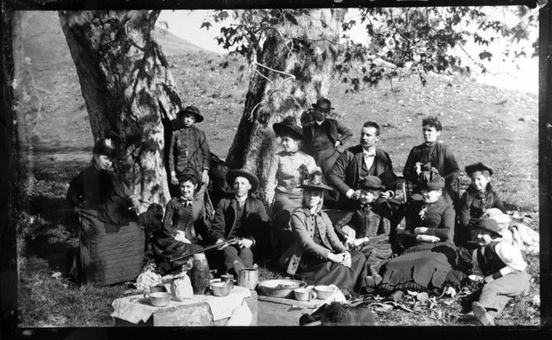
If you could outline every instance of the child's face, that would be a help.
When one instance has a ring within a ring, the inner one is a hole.
[[[376,190],[361,190],[360,197],[359,199],[361,204],[369,204],[373,202],[379,197],[380,193],[380,191]]]
[[[322,198],[323,192],[318,190],[310,190],[306,189],[308,190],[304,190],[304,200],[307,207],[311,208],[316,207],[320,203]]]
[[[477,242],[480,246],[485,246],[491,243],[493,238],[492,237],[491,233],[489,231],[477,228],[472,228],[470,232],[472,240]]]
[[[180,183],[179,182],[180,191],[181,189],[181,194],[185,199],[190,200],[193,198],[194,192],[197,187],[197,184],[195,184],[190,181],[185,181]]]
[[[287,136],[283,136],[285,137],[281,137],[282,143],[282,145],[285,151],[290,152],[296,152],[299,148],[299,144],[298,140],[292,139],[294,138]]]
[[[486,190],[487,186],[490,181],[490,177],[486,176],[483,172],[477,171],[472,174],[471,180],[472,184],[472,185],[476,190],[480,192],[484,192]]]
[[[431,203],[435,202],[441,197],[442,191],[441,189],[436,190],[432,190],[422,189],[421,192],[423,199],[425,203]]]
[[[191,127],[195,122],[196,120],[194,115],[190,113],[184,113],[183,116],[184,125],[187,127]]]
[[[428,125],[424,125],[422,129],[425,142],[429,143],[433,143],[436,142],[438,137],[441,133],[441,131],[437,131],[437,130],[434,126]]]
[[[104,171],[110,170],[112,169],[112,165],[113,159],[110,157],[106,155],[100,154],[94,154],[94,159],[97,167],[101,170],[106,170]]]

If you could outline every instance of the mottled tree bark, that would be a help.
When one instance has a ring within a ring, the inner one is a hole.
[[[246,97],[244,112],[235,137],[226,160],[231,168],[245,168],[256,173],[261,180],[261,187],[265,186],[267,169],[272,155],[277,151],[276,139],[271,124],[281,121],[285,116],[293,115],[299,120],[300,114],[311,106],[319,97],[328,95],[330,83],[338,48],[341,26],[346,10],[342,9],[313,9],[311,10],[297,10],[294,14],[295,20],[289,20],[268,30],[259,50],[255,56],[253,66],[254,70]]]
[[[164,123],[175,117],[180,105],[177,88],[162,51],[151,34],[160,11],[87,11],[79,12],[63,11],[59,14],[62,27],[73,59],[75,63],[83,95],[89,115],[93,136],[96,141],[110,133],[116,134],[120,146],[116,164],[118,172],[122,174],[127,184],[142,200],[144,210],[151,203],[159,203],[164,207],[170,198],[164,162]]]

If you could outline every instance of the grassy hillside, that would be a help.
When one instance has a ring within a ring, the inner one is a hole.
[[[19,231],[21,282],[20,308],[22,325],[29,327],[40,326],[108,326],[112,324],[109,315],[113,298],[123,295],[128,287],[122,284],[111,288],[75,287],[65,279],[52,277],[55,272],[65,272],[68,264],[64,256],[76,246],[77,223],[64,200],[69,180],[89,163],[93,141],[77,75],[54,12],[28,12],[24,49],[31,62],[29,68],[35,84],[33,112],[28,113],[33,149],[28,161],[36,178],[29,192],[29,211],[22,216]],[[493,184],[509,209],[533,217],[532,227],[538,228],[538,144],[537,121],[538,101],[536,96],[479,84],[466,77],[429,75],[425,88],[415,77],[363,89],[357,93],[344,93],[348,86],[336,78],[329,97],[346,125],[353,127],[355,134],[348,146],[358,143],[360,126],[367,120],[377,121],[382,127],[381,146],[390,153],[396,171],[401,172],[410,149],[421,142],[421,119],[427,115],[438,115],[445,126],[440,139],[450,145],[461,168],[480,160],[494,169]],[[241,117],[249,79],[249,67],[242,58],[201,51],[170,34],[156,33],[166,53],[184,105],[197,105],[206,119],[198,126],[206,131],[213,152],[225,159]],[[497,320],[502,324],[529,325],[538,323],[538,279],[539,265],[537,257],[529,257],[530,273],[534,276],[530,296],[520,299],[523,303],[508,308],[503,319]],[[428,319],[425,312],[412,314],[397,311],[378,316],[388,324],[445,324],[446,318]],[[458,312],[453,304],[446,312],[449,317]]]

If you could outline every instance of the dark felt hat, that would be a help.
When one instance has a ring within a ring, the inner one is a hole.
[[[282,122],[273,124],[273,128],[276,134],[281,137],[285,136],[289,136],[294,139],[299,140],[303,138],[302,128],[297,125],[295,117],[289,116],[284,118]]]
[[[194,169],[190,167],[186,167],[188,168],[183,169],[183,171],[178,174],[177,177],[178,181],[180,182],[188,180],[190,177],[194,178],[196,183],[199,181],[199,176],[198,172]]]
[[[234,182],[237,177],[244,177],[248,179],[252,187],[250,191],[251,192],[255,192],[257,189],[259,185],[259,180],[257,176],[253,173],[252,172],[245,169],[232,169],[234,170],[229,170],[226,175],[226,180],[229,186],[232,187]]]
[[[499,233],[499,228],[498,224],[496,220],[491,218],[486,218],[488,219],[479,219],[474,223],[471,226],[474,228],[485,230],[490,232],[496,236],[501,237],[503,236]]]
[[[298,188],[306,189],[311,190],[316,190],[321,191],[326,190],[331,191],[335,190],[333,188],[324,184],[322,180],[322,173],[321,168],[317,167],[313,169],[313,170],[307,177],[304,181],[303,184],[298,186]]]
[[[315,108],[320,108],[328,110],[331,110],[335,108],[331,107],[331,101],[327,99],[323,98],[319,98],[316,103],[311,105]]]
[[[190,113],[194,115],[197,123],[201,122],[205,119],[204,118],[200,113],[199,109],[197,107],[193,106],[187,106],[182,110],[178,112],[177,116],[179,117],[186,113]]]
[[[400,179],[392,170],[390,170],[382,173],[378,176],[381,180],[383,187],[384,185],[387,190],[394,190],[396,189],[396,185],[399,183]]]
[[[115,157],[116,153],[115,145],[113,140],[110,138],[104,138],[97,141],[94,146],[93,151],[94,154],[105,155],[109,157]]]
[[[438,172],[434,171],[430,171],[425,174],[425,176],[421,176],[420,179],[420,183],[419,185],[421,189],[431,190],[429,191],[441,189],[445,186],[445,182]]]
[[[493,174],[493,170],[482,163],[481,162],[477,162],[479,163],[472,164],[465,167],[465,172],[471,177],[472,174],[479,171],[488,171],[490,176],[491,175]]]
[[[360,183],[360,188],[363,190],[385,190],[385,186],[381,184],[383,183],[382,182],[380,178],[375,176],[366,176]]]

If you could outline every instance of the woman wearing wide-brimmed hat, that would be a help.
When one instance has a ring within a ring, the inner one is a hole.
[[[366,259],[362,253],[355,250],[349,251],[339,239],[329,218],[322,210],[324,192],[333,189],[322,183],[322,172],[318,167],[311,175],[309,180],[299,187],[304,188],[303,195],[303,206],[294,210],[291,219],[291,224],[295,239],[295,243],[281,256],[280,263],[289,275],[295,274],[310,285],[326,285],[335,284],[346,296],[366,286],[365,279],[367,274]]]
[[[273,128],[277,136],[280,137],[283,150],[274,155],[271,161],[267,176],[267,182],[264,191],[264,199],[268,206],[272,208],[274,219],[272,237],[272,245],[278,256],[292,244],[293,238],[289,221],[292,211],[296,208],[301,206],[303,198],[303,189],[299,188],[305,173],[313,170],[317,166],[313,157],[299,150],[301,141],[303,137],[302,129],[297,125],[294,117],[288,116],[282,122],[273,124]]]
[[[488,209],[495,208],[499,209],[502,213],[506,213],[503,203],[497,194],[493,189],[491,185],[491,177],[493,173],[492,169],[480,162],[465,167],[465,171],[471,179],[471,184],[462,196],[458,207],[459,225],[456,234],[455,242],[463,246],[469,239],[468,229],[470,224],[474,222],[482,216]]]

